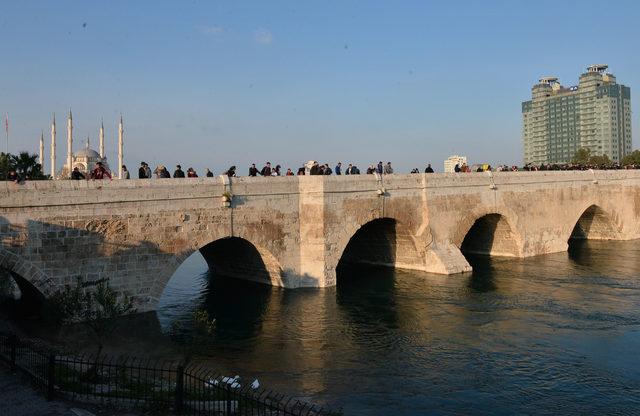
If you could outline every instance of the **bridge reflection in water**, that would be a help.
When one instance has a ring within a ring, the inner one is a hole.
[[[207,274],[205,263],[196,257],[190,258],[171,280],[159,305],[158,320],[166,333],[175,321],[189,320],[192,309],[204,307],[218,322],[203,358],[226,371],[258,377],[270,386],[318,401],[343,406],[347,414],[415,414],[434,410],[444,414],[477,413],[586,413],[640,412],[640,371],[634,358],[640,344],[640,256],[640,242],[572,241],[569,252],[523,259],[466,255],[475,270],[468,275],[446,276],[368,266],[351,266],[340,269],[337,288],[290,291]]]

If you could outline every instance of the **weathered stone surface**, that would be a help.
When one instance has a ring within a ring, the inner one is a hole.
[[[331,176],[221,179],[217,178],[112,181],[44,181],[19,185],[0,181],[0,266],[24,277],[45,295],[80,278],[89,285],[107,279],[114,288],[132,293],[142,310],[153,309],[171,275],[186,257],[199,250],[220,273],[290,288],[330,286],[336,284],[336,269],[340,261],[373,263],[445,274],[471,270],[460,250],[524,257],[566,250],[568,238],[631,239],[640,237],[640,171],[589,171],[585,172],[508,172],[500,173]],[[229,205],[222,201],[224,192],[234,195]]]

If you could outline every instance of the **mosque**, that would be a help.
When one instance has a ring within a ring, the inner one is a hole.
[[[68,179],[72,170],[77,167],[88,179],[90,173],[98,162],[101,162],[103,166],[107,171],[111,171],[105,154],[104,137],[104,126],[102,123],[99,131],[99,151],[90,148],[89,138],[87,136],[86,147],[73,153],[73,120],[71,111],[69,111],[67,127],[67,159],[62,169],[56,172],[56,123],[54,114],[51,126],[51,141],[50,174],[52,179]],[[121,116],[118,128],[118,166],[117,177],[122,180],[123,174],[122,168],[123,162],[123,121]],[[44,134],[40,139],[40,164],[44,167]],[[115,172],[112,172],[112,176],[115,177]]]
[[[86,147],[72,154],[72,170],[77,167],[79,171],[88,176],[95,166],[97,162],[101,162],[107,171],[111,172],[106,157],[103,153],[99,153],[93,149],[90,148],[89,138],[87,138]],[[65,165],[57,175],[57,179],[70,177],[70,173],[67,165]]]

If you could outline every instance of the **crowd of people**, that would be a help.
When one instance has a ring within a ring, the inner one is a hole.
[[[503,172],[534,171],[608,170],[631,169],[640,169],[640,164],[624,165],[617,163],[613,163],[605,165],[579,164],[566,163],[568,164],[527,164],[521,167],[514,165],[499,165],[495,168],[487,164],[482,164],[469,166],[465,164],[455,164],[454,173],[483,172],[488,171]],[[321,164],[316,161],[309,161],[299,168],[295,174],[290,167],[283,172],[283,168],[277,163],[274,168],[270,162],[266,162],[262,168],[258,169],[255,163],[248,168],[248,177],[268,177],[304,175],[359,175],[361,172],[355,164],[349,163],[345,169],[342,163],[338,162],[333,169],[326,163]],[[199,176],[193,167],[188,167],[185,173],[180,165],[176,165],[172,176],[164,165],[159,165],[152,171],[148,164],[142,161],[138,170],[138,179],[167,178],[198,178]],[[112,180],[112,173],[104,167],[101,162],[97,162],[93,169],[87,174],[83,173],[76,167],[71,171],[70,180],[100,180],[107,179]],[[381,160],[376,164],[370,164],[365,171],[366,174],[375,174],[386,175],[393,174],[394,170],[390,161],[385,164]],[[10,170],[6,176],[6,180],[18,183],[24,180],[15,170]],[[230,177],[238,176],[236,166],[231,166],[221,174]],[[130,179],[130,173],[125,165],[122,165],[123,179]],[[434,173],[433,167],[428,163],[423,173]],[[207,167],[204,177],[213,177],[214,173]],[[413,174],[421,173],[421,169],[415,168],[409,172]]]
[[[158,179],[167,178],[197,178],[198,176],[197,172],[191,166],[186,171],[183,171],[181,165],[177,165],[172,176],[164,165],[159,165],[152,171],[148,164],[146,162],[142,161],[138,170],[138,179],[150,179],[154,177]],[[123,164],[123,173],[124,179],[129,179],[130,175],[126,167]],[[207,167],[205,174],[206,177],[214,177],[213,173]]]

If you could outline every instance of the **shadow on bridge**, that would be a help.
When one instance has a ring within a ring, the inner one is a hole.
[[[473,224],[466,234],[462,242],[460,249],[465,256],[472,255],[480,255],[503,256],[511,257],[518,256],[518,250],[516,237],[511,227],[505,217],[500,214],[494,213],[485,215],[475,220]]]
[[[17,286],[16,296],[21,300],[22,308],[39,309],[44,299],[57,290],[80,283],[89,290],[101,282],[107,281],[114,290],[129,294],[137,306],[149,302],[150,290],[155,281],[157,269],[168,263],[175,255],[161,251],[157,244],[149,241],[128,241],[126,235],[127,219],[117,220],[62,221],[58,224],[30,220],[25,224],[13,224],[0,216],[0,268],[4,271],[3,278],[11,277]]]
[[[616,223],[611,214],[605,211],[600,207],[596,205],[591,205],[583,212],[573,228],[569,241],[570,246],[578,243],[583,240],[613,240],[620,239],[621,232],[619,227]]]

